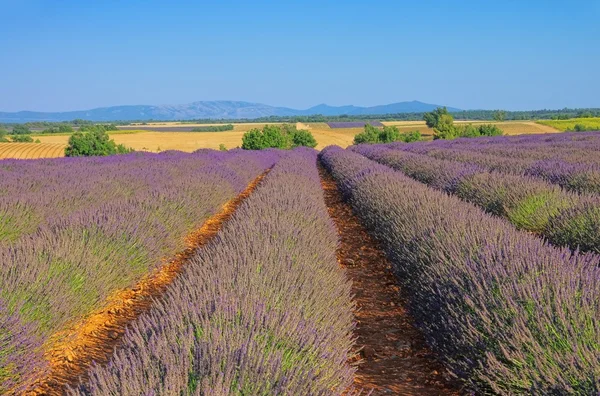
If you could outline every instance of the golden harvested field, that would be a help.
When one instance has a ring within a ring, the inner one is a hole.
[[[253,128],[262,128],[265,123],[250,123],[234,124],[234,130],[222,132],[160,132],[161,128],[166,128],[176,126],[205,126],[209,124],[155,123],[156,131],[132,131],[111,133],[111,137],[118,143],[134,149],[155,152],[169,150],[178,150],[191,152],[200,148],[218,149],[220,144],[224,144],[228,149],[241,146],[243,133]],[[42,144],[22,143],[0,143],[0,158],[38,158],[63,156],[69,135],[37,135]],[[317,150],[333,144],[345,147],[352,144],[354,136],[362,131],[362,128],[351,128],[331,129],[324,123],[298,123],[298,127],[310,130],[318,143]],[[528,121],[509,121],[492,124],[498,125],[507,135],[541,133],[555,133],[559,131],[550,126]],[[398,127],[401,132],[419,130],[426,139],[431,139],[432,130],[426,127],[424,121],[396,121],[382,123],[386,125],[393,125]],[[473,124],[490,123],[483,121],[472,121]],[[456,120],[457,124],[469,122]]]
[[[65,144],[57,143],[0,143],[0,159],[5,159],[9,158],[20,159],[50,158],[63,157],[64,155]]]

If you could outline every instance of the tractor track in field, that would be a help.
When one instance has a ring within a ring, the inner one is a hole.
[[[356,304],[355,318],[356,322],[355,336],[357,340],[354,357],[350,364],[358,366],[353,386],[363,394],[382,395],[460,395],[460,389],[435,356],[427,347],[423,338],[406,309],[406,304],[401,295],[399,286],[392,272],[390,264],[376,242],[370,236],[354,214],[349,204],[344,202],[333,178],[320,163],[319,170],[326,204],[340,236],[340,244],[338,248],[338,261],[346,270],[347,275],[352,282],[352,290]]]
[[[182,271],[188,259],[215,237],[223,226],[232,216],[240,205],[255,189],[269,172],[270,167],[250,183],[245,190],[236,197],[224,204],[219,212],[211,217],[198,229],[186,237],[186,249],[131,288],[119,291],[109,298],[105,307],[91,315],[68,330],[55,334],[51,346],[45,355],[50,367],[48,371],[26,385],[25,395],[64,395],[67,385],[75,385],[86,376],[88,369],[95,363],[101,364],[106,363],[121,340],[127,326],[151,307],[153,301],[162,297],[167,288]]]

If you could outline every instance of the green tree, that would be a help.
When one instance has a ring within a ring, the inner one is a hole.
[[[422,141],[422,136],[419,130],[414,130],[416,131],[411,131],[402,133],[399,140],[409,143],[413,142]]]
[[[29,135],[15,135],[11,136],[11,141],[13,142],[30,143],[34,142],[33,138]]]
[[[400,139],[400,133],[397,127],[393,126],[384,126],[382,130],[379,133],[378,141],[381,143],[389,143],[393,142],[401,140]]]
[[[288,149],[300,146],[315,147],[317,143],[312,134],[306,130],[297,130],[295,125],[284,124],[280,126],[276,125],[265,125],[262,130],[258,129],[253,129],[245,133],[242,138],[242,148],[248,150],[258,150],[266,148],[271,148]]]
[[[457,137],[465,137],[472,138],[481,136],[479,129],[471,124],[467,124],[458,128],[458,132],[459,132]]]
[[[380,131],[375,127],[367,123],[364,128],[364,132],[357,134],[354,138],[354,144],[372,143],[378,143]]]
[[[434,111],[423,114],[423,119],[426,123],[429,128],[436,128],[443,119],[447,119],[449,116],[453,122],[453,118],[448,111],[446,107],[437,107]]]
[[[506,116],[506,111],[502,110],[495,110],[493,115],[493,119],[496,121],[501,122],[505,120]]]
[[[441,114],[437,120],[434,128],[434,132],[433,139],[456,139],[459,135],[459,130],[453,123],[453,118],[450,114],[446,113],[447,114]]]
[[[72,127],[69,125],[63,125],[65,124],[58,126],[58,132],[61,133],[71,133],[74,131]]]
[[[503,135],[503,131],[498,126],[491,124],[483,124],[478,127],[479,133],[479,135],[484,136],[499,136]]]
[[[13,135],[30,135],[31,133],[30,129],[26,126],[20,124],[13,127],[12,132]]]
[[[133,151],[122,145],[117,145],[103,129],[98,129],[88,132],[75,132],[69,139],[68,147],[64,150],[67,157],[87,156],[102,156],[127,153]]]
[[[0,142],[7,142],[6,136],[8,135],[8,131],[6,129],[0,128]]]
[[[292,147],[297,147],[302,146],[314,148],[317,144],[317,142],[313,135],[307,130],[296,130],[292,136]]]

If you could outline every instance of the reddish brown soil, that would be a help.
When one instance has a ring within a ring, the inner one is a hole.
[[[27,395],[63,395],[66,385],[78,383],[80,377],[84,377],[92,363],[105,363],[109,358],[121,339],[126,327],[141,314],[149,309],[153,300],[161,297],[166,289],[181,272],[187,260],[199,249],[210,241],[230,218],[245,198],[249,196],[268,172],[267,170],[253,181],[240,195],[226,203],[218,213],[207,220],[202,227],[191,234],[186,239],[187,248],[173,259],[131,288],[119,291],[109,298],[104,308],[94,313],[84,320],[69,329],[54,336],[52,346],[45,354],[50,366],[49,372],[34,381],[28,388]]]
[[[340,245],[338,249],[338,260],[345,269],[353,284],[352,290],[355,297],[356,308],[355,317],[357,325],[354,335],[357,339],[356,356],[351,363],[359,365],[355,378],[355,387],[364,394],[381,395],[459,395],[458,387],[450,381],[450,376],[428,348],[405,308],[406,303],[401,296],[397,281],[391,271],[391,266],[375,241],[369,236],[352,211],[351,207],[343,201],[334,180],[326,170],[320,166],[322,184],[329,213],[338,229],[340,237]]]

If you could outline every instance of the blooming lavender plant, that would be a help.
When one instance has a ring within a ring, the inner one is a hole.
[[[408,299],[417,324],[431,347],[438,352],[450,370],[477,394],[597,394],[600,390],[600,293],[600,261],[597,255],[573,253],[569,250],[554,247],[530,234],[518,231],[503,219],[486,214],[478,208],[455,197],[436,191],[353,152],[330,146],[321,152],[321,158],[326,167],[330,170],[356,213],[372,234],[382,243]]]
[[[280,161],[213,240],[186,264],[184,273],[170,286],[164,299],[129,328],[120,347],[107,365],[92,368],[89,379],[70,393],[100,395],[322,395],[341,394],[352,384],[353,371],[347,363],[352,343],[353,318],[350,285],[336,260],[337,234],[325,206],[316,165],[316,152],[312,150],[296,150]]]
[[[573,213],[583,212],[592,213],[592,208],[600,209],[600,198],[596,196],[584,196],[565,191],[557,186],[527,175],[509,174],[488,171],[478,165],[434,158],[408,151],[391,149],[388,145],[360,145],[349,148],[369,158],[398,170],[415,179],[435,188],[457,196],[482,208],[488,212],[505,218],[518,228],[532,232],[544,237],[556,244],[586,251],[600,252],[596,230],[600,229],[600,218],[596,216],[586,216],[587,226],[573,229],[573,221],[566,220],[577,216]],[[559,217],[562,221],[553,221]]]
[[[72,158],[26,161],[0,161],[0,299],[4,318],[27,328],[27,332],[17,336],[2,329],[5,324],[0,324],[0,356],[14,356],[29,363],[25,365],[14,365],[14,360],[0,359],[0,374],[0,389],[16,381],[43,367],[38,348],[29,346],[47,342],[52,334],[66,328],[102,305],[112,292],[132,285],[168,257],[184,247],[184,237],[245,188],[250,181],[277,160],[278,154],[272,152],[252,153],[235,150],[227,153],[207,152],[191,154],[176,152],[157,154],[136,154],[98,158]]]

